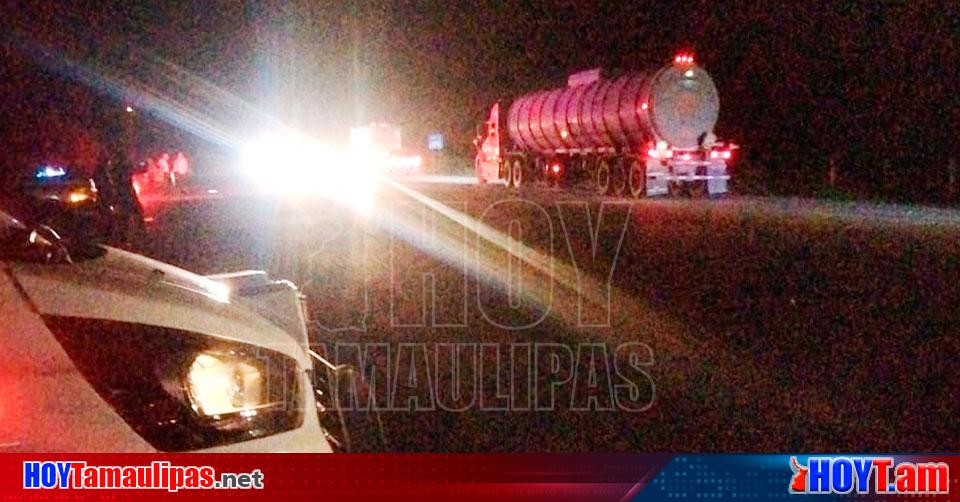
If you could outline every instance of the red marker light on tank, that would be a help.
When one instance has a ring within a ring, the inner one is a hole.
[[[559,164],[556,163],[552,165],[552,169],[553,173],[557,174],[559,173],[561,169]]]

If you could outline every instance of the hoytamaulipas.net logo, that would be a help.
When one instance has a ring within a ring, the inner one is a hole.
[[[211,466],[179,466],[163,461],[154,461],[150,465],[126,466],[92,465],[79,461],[24,461],[23,466],[23,489],[158,489],[173,492],[192,489],[264,489],[264,475],[259,469],[241,473],[219,473]]]
[[[861,494],[922,495],[949,494],[949,465],[942,462],[897,462],[891,457],[830,456],[832,457],[809,457],[803,466],[795,457],[790,457],[790,464],[793,474],[789,487],[789,492],[799,494]]]

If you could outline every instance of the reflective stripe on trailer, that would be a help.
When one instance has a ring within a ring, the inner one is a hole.
[[[727,180],[731,179],[731,175],[675,175],[650,173],[647,177],[661,180],[684,181],[691,181],[714,180]]]

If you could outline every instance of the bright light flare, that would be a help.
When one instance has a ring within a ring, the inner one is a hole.
[[[201,289],[195,291],[219,303],[230,303],[233,292],[228,284],[214,280],[207,279],[203,278],[200,283]]]
[[[370,209],[379,176],[381,160],[370,152],[356,148],[339,150],[320,143],[296,132],[290,132],[285,134],[269,134],[247,144],[241,155],[241,170],[262,190],[274,194],[303,197],[318,196],[327,197],[364,213]]]
[[[408,172],[413,172],[419,170],[422,165],[422,158],[418,155],[411,156],[391,156],[388,163],[391,170],[396,170]]]
[[[350,127],[349,145],[352,150],[359,150],[368,149],[373,146],[373,135],[371,127]]]

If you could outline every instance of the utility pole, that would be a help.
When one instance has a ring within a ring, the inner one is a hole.
[[[836,158],[832,156],[829,161],[828,176],[828,180],[830,188],[835,188],[837,175]]]

